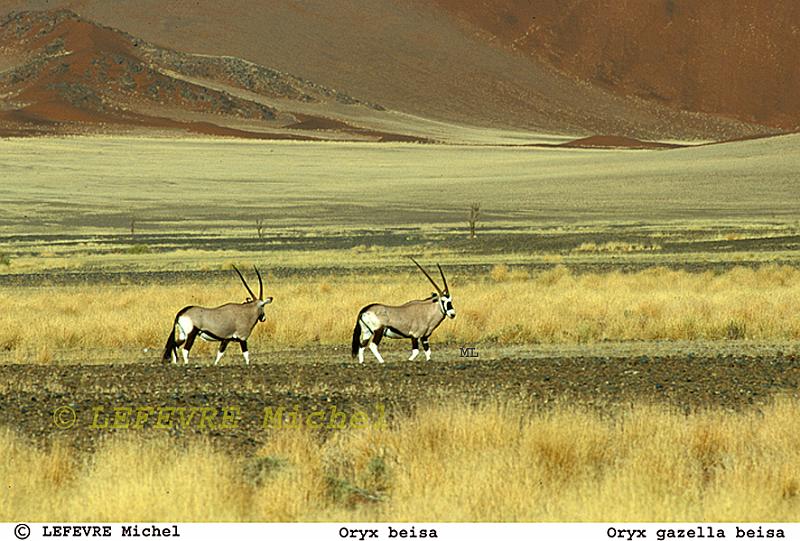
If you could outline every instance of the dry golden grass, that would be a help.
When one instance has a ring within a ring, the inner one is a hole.
[[[800,318],[796,317],[800,300],[800,269],[771,265],[756,269],[736,268],[721,274],[653,269],[631,274],[613,273],[573,275],[566,267],[535,273],[498,266],[485,276],[452,278],[451,287],[458,318],[445,321],[434,337],[437,343],[561,344],[592,343],[603,341],[729,339],[790,340],[800,338]],[[210,306],[244,299],[242,287],[234,278],[224,283],[138,286],[132,285],[55,287],[16,289],[0,288],[0,351],[7,362],[59,363],[61,350],[89,350],[102,361],[104,352],[121,348],[162,349],[176,312],[188,303]],[[266,350],[322,344],[348,346],[357,312],[364,305],[374,300],[391,304],[425,296],[427,289],[419,275],[393,275],[268,280],[268,293],[276,298],[267,308],[267,321],[256,328],[252,341],[253,349]],[[211,355],[210,350],[199,349],[203,355]]]
[[[529,521],[797,521],[800,517],[800,435],[796,428],[800,401],[786,398],[758,410],[737,413],[712,411],[686,415],[664,406],[636,405],[602,414],[565,405],[546,412],[533,412],[507,404],[470,407],[455,403],[423,408],[386,429],[345,430],[324,441],[304,429],[273,431],[269,442],[254,456],[232,456],[199,439],[181,445],[161,437],[120,437],[110,440],[93,455],[74,457],[58,441],[47,451],[40,450],[10,432],[0,433],[0,474],[7,488],[0,492],[0,520],[61,521]]]

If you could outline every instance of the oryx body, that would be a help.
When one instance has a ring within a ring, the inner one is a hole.
[[[265,320],[264,306],[272,302],[272,297],[263,298],[263,285],[260,274],[256,268],[259,280],[260,290],[258,298],[253,294],[240,272],[234,267],[251,297],[241,304],[229,303],[213,308],[197,306],[188,306],[179,311],[175,317],[172,331],[167,341],[163,356],[164,360],[172,359],[173,364],[177,362],[179,348],[185,364],[188,363],[189,352],[198,336],[206,341],[219,341],[220,345],[214,363],[218,363],[230,342],[234,341],[240,344],[245,363],[249,365],[249,356],[247,341],[257,323]],[[176,340],[176,330],[178,335]]]
[[[366,306],[359,312],[353,333],[352,346],[352,355],[358,358],[360,363],[364,363],[364,351],[367,345],[380,363],[385,362],[378,349],[382,337],[412,339],[412,352],[408,360],[414,360],[419,353],[419,344],[422,344],[427,361],[432,357],[428,338],[446,317],[455,318],[455,312],[445,277],[440,266],[439,270],[444,284],[444,291],[440,288],[418,263],[412,258],[414,262],[432,283],[437,291],[430,298],[411,301],[399,306],[372,304]]]

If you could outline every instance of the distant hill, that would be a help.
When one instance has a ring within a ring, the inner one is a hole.
[[[406,140],[404,135],[374,132],[332,120],[293,111],[292,102],[301,110],[308,105],[334,103],[343,106],[380,111],[382,106],[361,101],[341,92],[274,70],[235,58],[193,55],[161,48],[123,32],[88,21],[68,10],[14,13],[0,23],[0,50],[5,58],[5,68],[0,74],[0,93],[3,97],[0,126],[11,134],[116,131],[124,128],[141,130],[180,129],[206,134],[289,139],[340,138],[363,140]],[[267,105],[270,100],[281,101],[281,106]],[[250,93],[254,99],[243,97],[242,93]]]
[[[0,129],[7,133],[71,130],[180,130],[250,137],[368,140],[458,141],[460,127],[513,131],[515,138],[549,134],[568,140],[602,134],[654,141],[689,139],[721,140],[792,131],[796,125],[790,88],[797,72],[763,82],[764,92],[741,93],[741,106],[729,106],[728,88],[716,98],[701,99],[705,69],[694,66],[699,54],[705,67],[716,61],[715,55],[701,55],[700,31],[692,45],[673,52],[666,66],[654,29],[664,18],[643,10],[640,23],[629,22],[642,10],[637,3],[627,11],[609,7],[600,24],[593,19],[605,4],[597,0],[568,0],[562,13],[554,0],[534,3],[510,0],[439,0],[433,4],[416,0],[311,0],[300,2],[237,0],[221,3],[210,0],[111,2],[104,0],[7,0],[0,11],[0,92]],[[673,0],[673,26],[697,19],[683,13],[684,0]],[[724,71],[736,62],[722,59],[716,69]],[[650,66],[655,79],[643,79],[643,66]],[[607,42],[592,42],[587,35],[606,36]],[[775,60],[784,66],[793,52]],[[733,46],[727,53],[735,57],[739,49]],[[717,76],[720,88],[730,82]],[[24,8],[46,10],[12,12]],[[739,74],[729,84],[736,88]]]
[[[482,33],[485,40],[504,48],[536,58],[576,77],[620,95],[634,96],[678,109],[719,115],[788,131],[800,130],[800,5],[794,0],[653,0],[627,2],[607,0],[434,0],[443,8]]]

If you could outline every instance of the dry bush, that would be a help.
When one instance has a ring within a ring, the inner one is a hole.
[[[608,253],[621,252],[623,253],[649,251],[659,251],[662,249],[661,245],[655,244],[630,243],[618,241],[611,241],[599,244],[593,242],[585,242],[571,251],[578,253]]]
[[[494,265],[490,271],[489,276],[493,282],[520,281],[528,279],[530,276],[528,272],[522,269],[510,269],[506,264],[501,264],[497,265]]]

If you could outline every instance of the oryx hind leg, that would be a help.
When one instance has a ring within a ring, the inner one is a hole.
[[[385,362],[378,349],[379,345],[384,333],[382,328],[378,328],[373,334],[372,340],[369,342],[369,347],[373,354],[380,364]]]
[[[364,351],[368,344],[372,350],[371,342],[374,336],[374,333],[365,319],[371,320],[375,318],[367,311],[358,319],[359,333],[359,346],[357,354],[359,363],[364,364]],[[376,327],[380,324],[376,322],[372,323],[376,323]]]
[[[172,364],[177,364],[178,356],[178,351],[183,342],[179,340],[175,340],[172,347],[170,352],[170,356]]]
[[[222,340],[220,344],[214,363],[215,367],[216,366],[224,354],[229,342],[229,340]]]
[[[180,347],[184,363],[184,364],[188,364],[188,355],[198,331],[194,327],[192,320],[187,315],[182,315],[177,318],[176,325],[178,332],[178,337],[175,342],[175,350],[173,358],[175,363],[177,360],[177,351]]]
[[[183,328],[179,325],[177,323],[173,329],[173,334],[177,331],[178,336],[172,343],[172,347],[170,353],[172,364],[177,364],[179,353],[179,349],[181,349],[186,340],[187,335]]]

